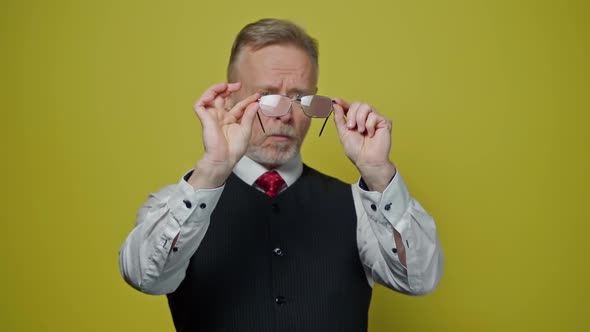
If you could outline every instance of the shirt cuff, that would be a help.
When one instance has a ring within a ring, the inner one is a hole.
[[[209,189],[199,189],[195,190],[187,181],[193,171],[192,169],[182,177],[175,189],[172,193],[168,202],[171,213],[181,226],[186,222],[195,222],[205,220],[204,214],[210,215],[215,207],[224,189],[224,185],[217,188]]]
[[[360,195],[363,206],[370,219],[378,222],[384,224],[390,223],[398,232],[403,233],[403,229],[397,228],[405,225],[397,223],[408,208],[411,199],[407,188],[398,170],[382,194],[376,191],[369,191],[363,187],[364,183],[361,178],[359,181]]]

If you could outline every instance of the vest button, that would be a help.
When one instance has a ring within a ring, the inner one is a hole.
[[[277,203],[273,203],[271,207],[272,212],[277,213],[281,212],[280,211],[280,208],[278,204]]]
[[[286,304],[286,300],[285,297],[281,296],[277,296],[275,299],[275,303],[278,305],[282,306],[282,305]]]
[[[273,253],[277,256],[281,257],[285,255],[284,251],[280,248],[274,248],[273,251]]]

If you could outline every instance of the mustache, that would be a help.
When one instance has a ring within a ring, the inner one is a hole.
[[[275,129],[271,131],[267,130],[266,135],[265,133],[266,136],[279,135],[292,137],[296,135],[295,130],[293,127],[287,126],[282,126],[284,127],[275,128]]]

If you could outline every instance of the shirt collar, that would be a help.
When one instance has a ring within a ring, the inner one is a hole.
[[[263,174],[269,170],[263,166],[246,156],[243,156],[233,169],[234,174],[240,178],[243,181],[250,185],[254,185],[255,181]],[[278,172],[284,180],[287,186],[291,186],[301,175],[303,170],[303,166],[300,153],[297,156],[283,165],[273,170]]]

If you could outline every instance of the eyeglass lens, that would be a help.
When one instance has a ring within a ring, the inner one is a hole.
[[[321,136],[326,123],[332,111],[332,101],[329,97],[314,95],[302,96],[299,100],[298,100],[304,113],[309,117],[314,118],[325,118],[325,120],[320,131],[319,136]],[[272,117],[281,117],[289,113],[291,109],[293,100],[287,96],[279,95],[264,95],[258,101],[260,110],[265,116]],[[265,132],[260,116],[257,112],[257,116],[263,132]]]
[[[324,118],[329,116],[332,110],[332,100],[328,97],[313,95],[301,97],[301,105],[304,112],[310,117]]]
[[[332,100],[324,96],[310,95],[301,97],[300,101],[302,109],[307,116],[317,118],[324,118],[329,116],[332,110]],[[259,103],[260,109],[264,115],[271,117],[279,117],[287,114],[290,109],[292,101],[290,97],[279,95],[265,95],[260,98]]]
[[[259,101],[259,105],[260,109],[264,115],[271,117],[280,116],[286,115],[289,111],[291,104],[291,99],[287,97],[280,95],[266,95],[261,97]]]

